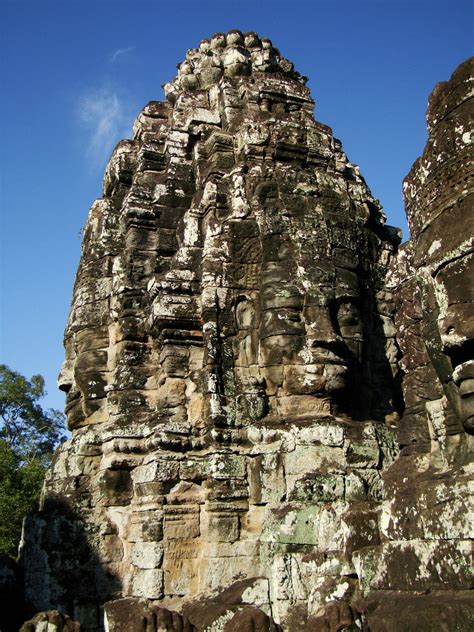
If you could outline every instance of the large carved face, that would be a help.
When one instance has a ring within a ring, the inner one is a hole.
[[[360,311],[360,298],[358,290],[349,296],[346,288],[342,295],[328,300],[305,291],[296,277],[286,284],[263,286],[260,301],[262,311],[260,333],[260,359],[262,366],[273,369],[273,374],[281,372],[283,396],[305,395],[319,397],[337,398],[338,394],[350,387],[355,367],[360,364],[363,340],[363,327]],[[291,262],[286,261],[281,274],[286,276],[291,268]],[[308,402],[301,401],[302,411]]]
[[[436,263],[437,269],[428,281],[431,285],[437,303],[437,323],[442,352],[447,360],[435,366],[444,378],[448,378],[448,394],[455,410],[466,430],[470,432],[474,432],[474,300],[472,279],[474,278],[474,256],[469,250],[469,243],[465,242],[458,249],[455,257],[448,257]],[[436,342],[428,338],[427,345],[433,344],[436,350]],[[447,374],[442,370],[446,367]]]
[[[388,364],[382,350],[386,341],[383,327],[374,316],[374,298],[368,271],[378,251],[369,244],[377,239],[369,229],[358,229],[356,222],[341,219],[345,204],[349,205],[349,199],[342,192],[322,201],[297,191],[319,186],[316,180],[302,183],[295,179],[282,186],[281,182],[254,180],[251,174],[240,178],[238,195],[231,189],[232,199],[240,198],[239,209],[248,208],[245,216],[231,215],[217,220],[215,226],[205,234],[219,234],[220,244],[214,249],[226,252],[226,298],[221,310],[232,312],[236,333],[231,343],[238,391],[247,377],[263,379],[271,417],[283,418],[288,421],[295,418],[350,409],[351,414],[370,416],[378,405],[383,416],[386,396],[372,384],[368,364],[380,363],[373,372],[390,383],[391,375],[382,374]],[[374,396],[374,403],[363,397],[370,392]],[[253,217],[248,211],[252,208],[259,209]],[[203,276],[216,280],[210,271]]]
[[[90,417],[91,422],[96,421],[105,400],[105,392],[107,368],[107,350],[108,338],[106,328],[99,327],[91,330],[86,329],[76,333],[66,340],[66,357],[58,377],[58,387],[66,393],[66,402],[65,411],[68,417],[68,425],[71,430],[80,426],[84,420]]]

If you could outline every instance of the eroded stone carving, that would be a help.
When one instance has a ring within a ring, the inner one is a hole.
[[[23,624],[19,632],[81,632],[81,626],[77,621],[73,621],[70,617],[55,610],[53,611],[43,612],[38,614],[29,621]]]
[[[364,607],[370,629],[379,629],[380,621],[393,630],[412,625],[422,629],[459,627],[468,630],[472,624],[473,610],[469,564],[472,530],[472,456],[471,397],[469,373],[473,360],[471,325],[473,321],[471,260],[472,256],[472,183],[469,123],[472,111],[473,58],[457,68],[449,81],[438,84],[430,98],[427,116],[429,137],[424,153],[414,164],[404,183],[407,213],[412,233],[411,240],[400,248],[388,282],[397,301],[396,319],[397,339],[403,354],[401,364],[404,374],[402,383],[405,406],[399,429],[400,457],[383,473],[385,494],[380,510],[380,544],[360,550],[353,556],[367,599]],[[434,595],[416,598],[413,591],[428,590]]]
[[[414,165],[404,184],[407,213],[412,233],[411,261],[420,290],[421,303],[424,315],[423,334],[431,362],[454,412],[469,433],[474,431],[474,374],[473,267],[474,242],[472,216],[472,97],[472,59],[459,66],[449,81],[438,84],[430,97],[427,118],[430,137],[423,154]],[[438,432],[434,419],[433,431]]]
[[[66,393],[71,440],[59,449],[47,479],[42,511],[28,519],[23,548],[27,596],[38,611],[54,607],[78,620],[86,632],[103,629],[101,605],[107,602],[109,632],[113,632],[114,608],[144,608],[143,621],[153,630],[163,618],[169,629],[220,629],[302,630],[314,620],[329,629],[363,619],[363,608],[350,610],[362,594],[387,589],[384,583],[391,561],[399,559],[406,542],[422,541],[415,553],[422,565],[422,580],[407,580],[399,590],[422,590],[431,577],[430,557],[450,552],[439,581],[455,581],[467,542],[457,532],[451,547],[425,534],[402,532],[399,500],[407,491],[400,483],[397,437],[409,460],[415,458],[403,436],[410,422],[400,413],[430,415],[435,428],[448,401],[437,378],[432,383],[434,397],[405,386],[403,398],[394,313],[406,314],[406,288],[413,288],[412,261],[408,249],[421,252],[416,274],[427,281],[426,298],[444,296],[439,288],[456,259],[435,258],[434,291],[426,274],[422,240],[413,242],[398,256],[399,232],[386,225],[383,210],[329,128],[313,120],[313,102],[303,79],[270,43],[254,33],[217,34],[188,52],[176,78],[165,86],[166,103],[150,102],[136,119],[133,140],[119,142],[106,169],[103,197],[90,210],[65,338],[66,358],[59,382]],[[425,381],[432,365],[413,357],[405,329],[401,339],[407,380],[416,383],[418,361]],[[448,398],[468,393],[465,358],[445,385]],[[443,300],[438,323],[447,330],[446,319],[460,299]],[[466,437],[458,423],[453,434],[466,465]],[[466,407],[452,404],[467,427]],[[432,447],[429,435],[424,442],[429,469]],[[416,217],[424,203],[413,202],[412,217]],[[416,465],[411,481],[416,486],[421,468]],[[451,445],[442,453],[452,466]],[[382,555],[379,575],[370,571]],[[460,357],[447,342],[442,349]]]

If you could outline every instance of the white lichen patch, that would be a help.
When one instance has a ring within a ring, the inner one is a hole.
[[[430,255],[441,248],[442,245],[441,240],[434,240],[431,245],[428,251],[429,256]]]
[[[294,512],[287,513],[283,522],[280,527],[281,532],[286,535],[292,535],[296,526],[297,520],[297,514]]]
[[[226,612],[217,619],[209,626],[205,628],[203,632],[223,632],[224,629],[227,623],[233,619],[235,613],[231,610]]]
[[[267,579],[260,579],[255,581],[253,585],[246,589],[244,591],[241,596],[241,602],[259,607],[269,603],[269,583]]]
[[[200,237],[199,230],[199,218],[189,214],[187,214],[184,224],[184,245],[188,246],[192,246],[196,245],[199,241]]]
[[[350,587],[348,582],[344,582],[340,584],[331,592],[325,597],[326,602],[339,600],[343,599]]]

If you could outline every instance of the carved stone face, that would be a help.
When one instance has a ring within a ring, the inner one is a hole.
[[[368,417],[379,402],[385,401],[376,415],[388,415],[391,374],[385,354],[387,339],[386,327],[392,320],[376,315],[377,307],[369,271],[375,262],[377,240],[368,229],[359,230],[355,222],[340,220],[333,208],[345,209],[349,204],[346,192],[342,191],[325,200],[324,190],[314,199],[304,193],[309,190],[320,190],[319,183],[308,178],[285,183],[283,175],[278,185],[267,182],[257,188],[258,202],[265,215],[258,221],[263,230],[270,229],[262,238],[263,261],[261,273],[260,305],[261,311],[259,366],[265,367],[267,383],[279,389],[277,396],[282,398],[284,414],[289,418],[285,405],[292,401],[291,410],[317,412],[317,405],[324,400],[342,413],[350,401],[351,413],[359,407],[361,416]],[[383,373],[387,394],[382,396],[374,380]],[[361,393],[361,383],[373,399],[373,404]],[[369,371],[369,365],[374,362],[378,364]]]
[[[70,429],[76,428],[88,417],[99,411],[104,403],[106,382],[107,364],[107,352],[105,346],[108,342],[106,331],[101,328],[97,328],[93,330],[83,330],[66,341],[66,358],[58,377],[58,387],[66,393],[66,404],[65,411],[67,415]]]
[[[75,354],[73,348],[72,341],[70,338],[66,343],[66,357],[58,376],[58,388],[66,394],[65,412],[68,418],[68,424],[71,429],[77,427],[84,418],[82,407],[82,396],[76,383],[74,375]]]
[[[361,299],[356,291],[349,297],[346,289],[333,290],[340,297],[319,304],[320,300],[305,291],[292,269],[292,263],[290,259],[271,267],[271,282],[265,283],[267,276],[263,274],[264,282],[260,291],[254,290],[252,299],[248,296],[240,298],[235,308],[235,322],[238,332],[234,343],[236,367],[245,367],[265,378],[268,393],[272,399],[272,412],[297,417],[309,409],[314,412],[320,412],[318,406],[325,399],[328,407],[356,383],[357,367],[361,366],[364,339],[362,318],[359,307]]]
[[[472,280],[474,276],[474,256],[470,252],[452,260],[442,262],[442,266],[433,278],[433,286],[439,309],[437,321],[443,352],[449,359],[452,372],[452,384],[449,391],[453,405],[466,430],[474,432],[474,301]]]
[[[455,413],[467,431],[474,432],[474,322],[472,213],[473,197],[471,172],[472,140],[471,124],[472,114],[472,58],[459,66],[448,81],[438,84],[430,97],[427,115],[429,138],[423,154],[414,164],[404,184],[408,218],[411,226],[414,249],[414,264],[417,280],[421,289],[424,314],[423,338],[433,366]]]

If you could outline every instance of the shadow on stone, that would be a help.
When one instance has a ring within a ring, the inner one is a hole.
[[[121,583],[112,564],[105,561],[103,553],[105,541],[109,534],[104,534],[104,528],[87,519],[88,508],[80,512],[73,510],[66,500],[48,496],[41,510],[30,515],[26,518],[24,530],[25,534],[20,553],[20,562],[24,568],[24,578],[26,599],[28,605],[26,615],[31,617],[34,613],[53,609],[68,615],[88,630],[102,630],[101,604],[120,595]]]
[[[22,587],[22,578],[21,571],[17,562],[8,556],[1,555],[0,558],[0,630],[3,632],[16,632],[24,619],[25,608],[24,597]]]

